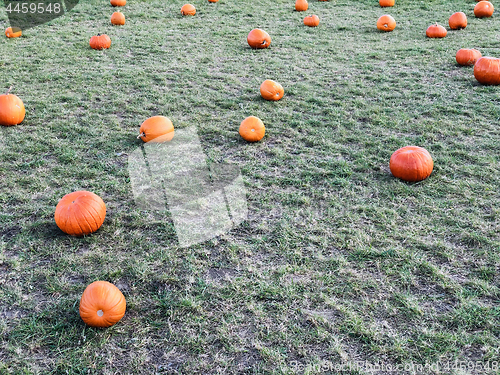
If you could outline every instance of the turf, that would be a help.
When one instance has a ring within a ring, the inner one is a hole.
[[[427,374],[500,373],[500,252],[499,88],[478,84],[471,68],[457,66],[454,55],[459,48],[478,48],[484,56],[499,56],[499,16],[478,20],[473,14],[474,1],[396,0],[396,7],[380,9],[376,0],[310,1],[308,12],[295,12],[293,0],[194,2],[198,13],[193,17],[180,17],[181,1],[129,1],[122,10],[127,20],[123,27],[112,26],[109,21],[113,9],[106,0],[82,1],[66,16],[25,31],[20,39],[0,38],[0,85],[21,97],[28,113],[22,125],[0,128],[0,374],[260,374],[373,373],[375,364],[383,366],[378,373],[423,373]],[[247,191],[248,219],[227,233],[203,243],[184,248],[179,245],[171,215],[144,210],[134,202],[128,171],[128,156],[143,143],[136,138],[141,122],[153,115],[169,116],[177,130],[195,126],[209,163],[228,163],[240,167]],[[64,194],[85,188],[101,196],[107,205],[107,218],[98,233],[82,238],[67,237],[53,222],[54,207]],[[104,279],[120,287],[127,300],[127,313],[119,323],[108,329],[87,328],[78,315],[79,299],[87,284]],[[430,178],[418,183],[406,183],[391,176],[387,163],[393,151],[410,143],[427,148],[436,164]],[[441,39],[426,39],[424,30],[435,21],[448,28],[447,19],[456,10],[468,14],[468,26]],[[239,123],[250,114],[260,117],[266,125],[266,136],[258,143],[247,143],[238,136]],[[280,102],[267,102],[260,97],[259,86],[264,79],[277,80],[286,90]],[[270,48],[252,51],[245,42],[249,30],[263,27],[273,38]],[[112,48],[101,52],[89,49],[89,37],[100,32],[111,36]],[[379,16],[390,13],[398,25],[391,33],[380,32],[374,27]],[[305,28],[301,19],[313,13],[321,17],[318,28]],[[2,9],[0,26],[8,27],[7,15]]]

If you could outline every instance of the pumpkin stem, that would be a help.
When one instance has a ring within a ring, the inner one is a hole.
[[[145,133],[143,132],[137,136],[137,140],[138,139],[145,136]]]
[[[13,87],[14,86],[10,86],[10,87],[7,91],[5,95],[8,95]]]

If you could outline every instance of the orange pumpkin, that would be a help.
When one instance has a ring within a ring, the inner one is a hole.
[[[391,7],[395,5],[395,0],[379,0],[379,5],[382,7]]]
[[[186,4],[181,7],[181,14],[184,16],[194,16],[196,13],[196,8],[191,4]]]
[[[105,34],[99,34],[96,36],[92,36],[89,42],[90,47],[94,49],[99,50],[110,48],[111,44],[111,40],[109,36]]]
[[[396,26],[396,22],[392,16],[388,15],[382,15],[377,21],[377,29],[384,31],[390,31],[394,30]]]
[[[269,47],[271,43],[271,38],[269,34],[265,31],[259,28],[251,30],[247,37],[247,41],[250,46],[251,47],[255,49],[261,49]]]
[[[306,11],[308,8],[308,4],[307,0],[296,0],[295,5],[296,12],[297,11]]]
[[[239,134],[240,134],[242,138],[249,142],[255,142],[260,140],[264,137],[265,133],[265,127],[262,121],[258,118],[254,116],[249,116],[241,122],[239,130]]]
[[[482,57],[482,56],[481,52],[475,49],[459,49],[456,54],[456,60],[459,65],[467,66],[470,65],[474,65],[478,59]]]
[[[430,38],[442,38],[446,37],[447,33],[447,30],[442,26],[436,23],[437,24],[431,25],[429,26],[426,31],[426,36]]]
[[[25,108],[23,103],[21,99],[15,95],[10,93],[11,88],[5,93],[7,94],[0,95],[0,125],[7,126],[11,126],[19,124],[24,120],[25,116]]]
[[[219,1],[220,0],[208,0],[208,2],[213,3],[215,3]]]
[[[109,327],[121,320],[125,313],[126,309],[126,302],[125,298],[119,289],[114,285],[106,281],[95,281],[87,286],[82,295],[80,301],[79,310],[80,316],[87,325],[94,327]]]
[[[106,206],[102,199],[97,195],[88,191],[77,191],[65,195],[59,202],[56,207],[54,219],[57,225],[62,231],[70,235],[77,236],[81,236],[90,234],[96,231],[100,228],[104,221],[106,213]]]
[[[491,57],[482,57],[478,59],[474,65],[474,75],[477,81],[483,84],[488,85],[500,85],[500,59]]]
[[[449,25],[450,29],[454,29],[453,30],[466,28],[467,24],[467,18],[464,12],[456,12],[449,17]]]
[[[10,38],[14,38],[19,37],[22,35],[22,31],[20,28],[16,27],[8,27],[5,31],[5,33],[6,37]]]
[[[284,90],[281,84],[271,80],[266,80],[261,84],[260,89],[260,91],[261,95],[264,99],[272,101],[276,101],[280,100],[283,96],[284,94]]]
[[[120,12],[114,12],[111,17],[111,23],[114,25],[124,25],[125,23],[125,16]]]
[[[477,3],[474,8],[474,13],[476,17],[480,18],[487,17],[491,17],[494,11],[494,8],[492,3],[484,0]]]
[[[140,134],[137,138],[141,138],[144,142],[148,142],[157,143],[167,142],[173,139],[174,135],[174,127],[170,119],[164,116],[153,116],[144,121],[141,125],[139,130]]]
[[[311,27],[316,27],[318,26],[320,21],[318,16],[316,15],[312,15],[305,17],[303,21],[304,25]]]
[[[416,146],[407,146],[399,149],[393,153],[390,159],[390,172],[396,177],[405,181],[414,182],[423,180],[431,174],[433,169],[433,161],[431,156],[426,149]]]
[[[111,5],[114,6],[125,6],[126,4],[126,0],[110,0]]]

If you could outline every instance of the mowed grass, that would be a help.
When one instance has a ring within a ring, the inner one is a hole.
[[[500,247],[499,88],[479,85],[473,77],[473,68],[457,66],[454,55],[459,48],[478,48],[484,56],[500,57],[498,10],[490,19],[475,19],[472,10],[476,1],[397,0],[394,8],[380,8],[376,0],[309,2],[308,12],[295,12],[292,0],[192,2],[197,8],[196,17],[180,17],[181,1],[129,1],[122,10],[127,20],[123,27],[112,27],[108,19],[114,10],[106,0],[81,1],[67,16],[26,31],[17,39],[0,38],[0,89],[11,87],[26,105],[26,118],[22,125],[0,129],[0,374],[257,374],[338,373],[332,365],[345,365],[345,373],[368,374],[372,363],[388,366],[439,364],[431,370],[396,373],[465,373],[453,367],[453,360],[471,373],[499,373],[500,321]],[[243,224],[210,241],[187,248],[179,247],[170,213],[143,211],[134,203],[126,159],[143,142],[136,139],[141,122],[153,115],[167,115],[178,129],[196,126],[209,163],[224,162],[240,166],[248,193],[249,217]],[[98,233],[82,238],[67,237],[53,222],[54,207],[64,194],[85,188],[101,196],[107,204],[107,218]],[[104,279],[120,287],[128,302],[125,317],[110,329],[87,328],[78,315],[79,299],[87,284]],[[427,180],[408,184],[392,177],[387,164],[393,151],[405,145],[424,146],[434,158],[434,171]],[[468,14],[468,28],[449,32],[445,39],[426,39],[424,30],[435,21],[448,28],[447,19],[456,10]],[[266,135],[260,143],[248,144],[237,135],[240,122],[249,115],[259,116],[266,124]],[[263,27],[273,38],[269,50],[251,50],[245,41],[249,30]],[[286,90],[280,102],[267,102],[260,97],[259,86],[264,79],[277,80]],[[111,36],[111,49],[97,52],[89,48],[88,39],[100,32]],[[375,25],[379,16],[390,13],[398,27],[391,33],[378,32]],[[301,21],[307,14],[319,15],[319,28],[306,28]],[[0,27],[8,27],[6,13],[2,10]]]

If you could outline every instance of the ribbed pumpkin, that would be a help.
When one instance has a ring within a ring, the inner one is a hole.
[[[154,116],[149,118],[142,123],[140,127],[139,134],[138,138],[141,138],[144,142],[148,142],[157,143],[167,142],[173,139],[174,135],[174,127],[170,119],[164,116]]]
[[[97,195],[88,191],[77,191],[65,195],[59,202],[56,207],[54,219],[57,225],[62,231],[70,235],[77,236],[81,236],[90,234],[96,231],[100,228],[104,221],[106,213],[106,207],[104,201]]]
[[[308,8],[308,4],[307,0],[296,0],[295,5],[295,10],[298,11],[306,11]]]
[[[184,16],[194,16],[196,13],[196,8],[191,4],[186,4],[181,7],[181,14]]]
[[[468,66],[470,65],[474,65],[478,59],[482,57],[482,56],[481,52],[475,49],[459,49],[456,54],[456,60],[459,65]]]
[[[392,16],[388,15],[382,15],[377,21],[377,29],[384,31],[390,31],[394,30],[396,26],[396,22],[395,20]]]
[[[431,25],[427,28],[426,32],[426,36],[430,38],[442,38],[446,37],[447,33],[447,30],[442,26],[436,23],[436,24]]]
[[[474,75],[477,81],[483,84],[488,85],[500,85],[500,59],[491,57],[482,57],[478,59],[474,65]]]
[[[395,5],[395,0],[379,0],[379,5],[382,7],[391,7]]]
[[[8,27],[5,31],[5,33],[6,37],[10,38],[14,38],[19,37],[22,35],[22,31],[20,28],[16,27]]]
[[[413,182],[424,180],[426,178],[432,173],[433,167],[433,161],[431,156],[428,151],[424,148],[416,146],[407,146],[399,149],[393,153],[390,159],[390,172],[396,177],[406,181]]]
[[[241,122],[239,130],[239,134],[240,134],[242,138],[249,142],[255,142],[260,140],[264,137],[265,133],[265,127],[262,121],[258,118],[254,116],[249,116]]]
[[[316,15],[308,15],[310,16],[306,16],[303,21],[304,25],[311,27],[316,27],[318,26],[320,21],[318,16]]]
[[[124,25],[125,23],[125,16],[120,12],[114,12],[111,17],[111,23],[114,25]]]
[[[110,48],[111,44],[111,40],[109,36],[105,34],[99,34],[96,36],[92,36],[89,42],[90,47],[94,49],[99,50]]]
[[[467,18],[464,12],[456,12],[449,17],[449,27],[454,30],[466,28],[467,24]]]
[[[260,88],[260,92],[262,97],[267,100],[274,101],[280,100],[283,96],[284,94],[284,90],[281,84],[271,80],[266,80],[261,84]]]
[[[474,15],[479,18],[491,17],[493,15],[494,9],[493,5],[491,2],[487,1],[480,1],[475,5],[474,10]]]
[[[125,6],[126,4],[126,0],[110,0],[111,5],[114,6]]]
[[[95,281],[87,286],[82,295],[80,301],[79,310],[80,316],[85,323],[92,327],[109,327],[121,320],[125,313],[126,309],[126,302],[125,298],[119,289],[114,285],[106,281]]]
[[[19,124],[24,120],[25,116],[25,108],[23,103],[21,99],[17,96],[13,94],[10,94],[11,87],[6,93],[0,96],[0,125],[7,126],[11,126]]]
[[[269,47],[271,43],[271,38],[269,34],[265,31],[261,29],[256,28],[256,29],[251,30],[247,37],[247,41],[250,47],[254,48],[255,49],[261,49]]]

